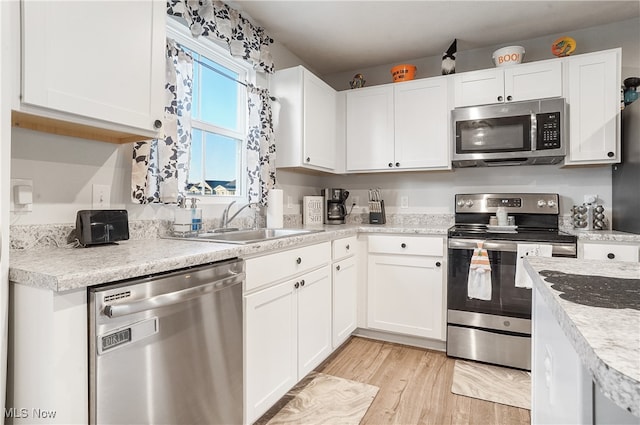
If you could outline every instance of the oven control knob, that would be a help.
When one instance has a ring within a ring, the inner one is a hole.
[[[459,207],[463,207],[465,205],[465,201],[463,200],[458,200],[457,202],[457,206]]]
[[[547,205],[547,202],[541,199],[542,200],[538,200],[537,205],[539,207],[543,207]]]
[[[466,206],[468,207],[472,207],[474,203],[473,202],[472,200],[467,200],[465,203]]]
[[[554,200],[551,200],[547,201],[547,206],[551,208],[555,207],[556,206],[556,202]]]

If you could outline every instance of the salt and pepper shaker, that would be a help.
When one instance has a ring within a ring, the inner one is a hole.
[[[598,204],[589,204],[573,205],[571,209],[571,215],[573,226],[574,228],[588,230],[603,230],[607,228],[607,222],[603,206]]]

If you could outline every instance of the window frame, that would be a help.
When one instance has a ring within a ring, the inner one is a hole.
[[[238,79],[256,85],[256,72],[248,62],[232,57],[227,48],[203,37],[193,38],[188,27],[172,17],[167,17],[167,37],[188,48],[232,71],[238,73]],[[248,183],[246,179],[246,170],[247,166],[246,149],[248,126],[247,94],[243,93],[238,99],[237,109],[238,125],[238,132],[234,131],[192,118],[192,127],[195,122],[196,128],[223,136],[240,140],[240,170],[238,178],[243,180],[236,183],[240,188],[240,193],[230,196],[201,195],[203,194],[186,195],[190,198],[195,196],[201,204],[227,204],[232,201],[243,202],[248,202]],[[198,96],[199,101],[203,96]],[[202,143],[204,151],[205,143]]]

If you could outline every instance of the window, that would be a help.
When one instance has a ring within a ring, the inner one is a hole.
[[[175,40],[194,57],[192,117],[192,140],[190,164],[187,187],[187,196],[226,197],[246,197],[245,178],[245,152],[247,104],[245,86],[236,82],[254,80],[253,72],[248,65],[234,59],[226,50],[203,38],[193,39],[188,29],[169,18],[168,35]]]

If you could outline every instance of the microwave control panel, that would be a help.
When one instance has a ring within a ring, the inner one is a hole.
[[[561,140],[560,115],[559,111],[554,113],[546,113],[536,114],[537,128],[536,150],[556,149],[561,147]]]

